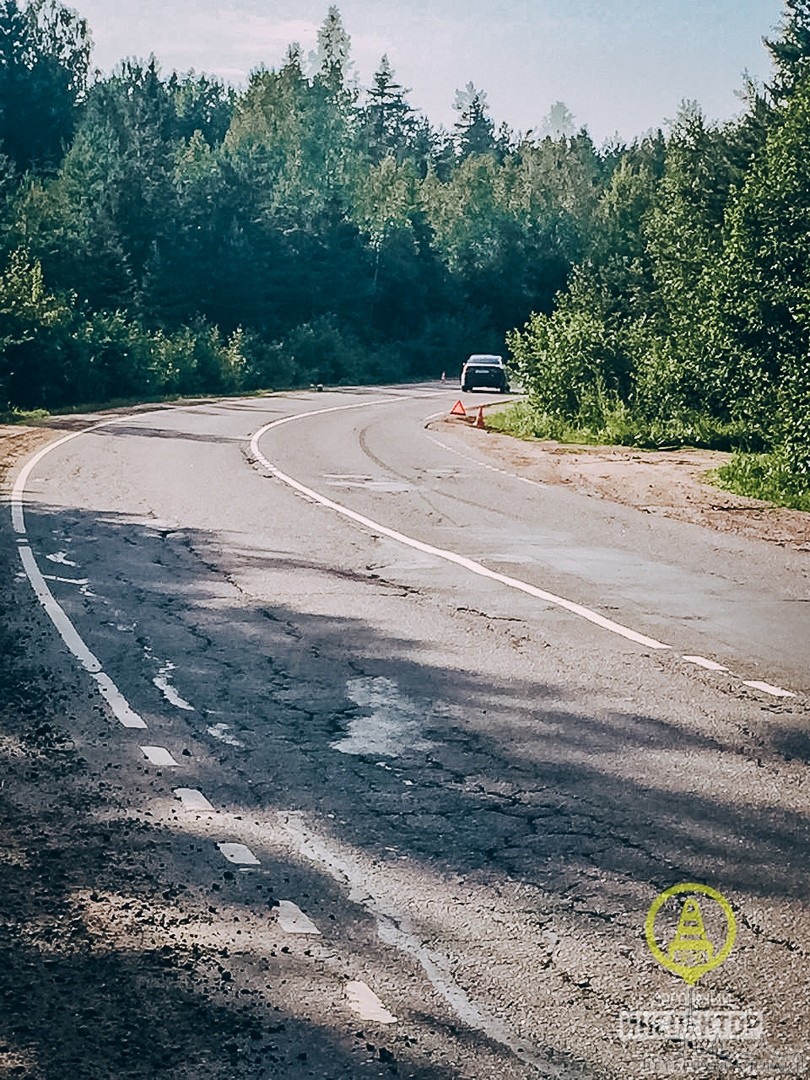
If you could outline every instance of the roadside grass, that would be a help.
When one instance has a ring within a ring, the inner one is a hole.
[[[638,419],[622,404],[607,410],[597,410],[597,416],[581,415],[574,420],[569,420],[540,411],[524,400],[494,411],[487,416],[487,428],[525,440],[553,440],[563,444],[628,446],[658,451],[691,447],[735,452],[733,458],[726,464],[705,474],[706,481],[721,489],[792,509],[810,511],[810,484],[796,477],[778,451],[767,453],[745,453],[737,449],[747,434],[740,425],[722,422],[697,414],[666,421],[650,422]]]
[[[736,453],[730,462],[707,474],[707,479],[722,489],[738,494],[752,497],[797,510],[810,511],[810,483],[802,484],[790,470],[778,452],[767,454],[752,454]]]
[[[490,428],[524,439],[551,439],[563,443],[599,445],[620,445],[654,450],[679,449],[687,446],[731,451],[740,441],[744,431],[740,425],[721,422],[699,413],[691,413],[665,420],[639,418],[621,402],[595,402],[572,420],[538,410],[529,400],[514,403],[488,415],[487,422]]]
[[[30,425],[48,419],[51,414],[46,410],[41,409],[29,410],[21,410],[13,409],[5,412],[0,412],[0,424],[7,425]]]

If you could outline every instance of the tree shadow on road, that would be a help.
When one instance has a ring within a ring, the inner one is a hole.
[[[68,584],[59,586],[59,599],[127,697],[149,721],[151,738],[189,756],[188,783],[221,793],[233,814],[266,822],[292,810],[363,865],[406,863],[414,880],[468,883],[484,894],[531,887],[530,903],[549,906],[535,912],[537,964],[548,964],[548,948],[539,941],[548,916],[567,934],[593,934],[602,946],[624,946],[656,892],[680,880],[706,880],[744,904],[801,904],[806,894],[807,816],[767,785],[762,745],[739,736],[737,701],[729,701],[729,721],[702,725],[664,697],[636,712],[589,700],[582,690],[549,680],[541,662],[528,662],[522,679],[440,663],[407,633],[383,635],[371,619],[317,615],[291,606],[256,601],[239,588],[240,573],[256,559],[230,541],[190,530],[160,538],[115,516],[30,507],[30,532],[68,530],[78,551],[84,542],[104,543],[109,577],[92,583],[97,596],[82,599]],[[156,799],[171,799],[172,779],[123,754],[124,771],[99,788],[99,745],[132,742],[105,718],[40,612],[25,615],[30,654],[42,649],[42,662],[32,667],[16,647],[7,684],[4,735],[21,738],[18,766],[7,748],[6,765],[18,771],[15,791],[48,789],[55,803],[19,846],[21,863],[3,863],[8,880],[2,992],[13,1004],[0,1022],[10,1048],[32,1053],[31,1076],[138,1076],[353,1076],[397,1064],[410,1076],[436,1078],[469,1075],[400,1042],[390,1060],[355,1037],[345,1014],[330,1027],[284,1011],[284,996],[237,999],[205,979],[195,988],[182,965],[199,966],[191,944],[108,950],[88,932],[88,890],[148,902],[172,922],[189,902],[197,922],[213,880],[249,912],[267,908],[267,896],[236,894],[238,878],[223,881],[213,840],[179,821],[148,824],[144,816]],[[268,572],[332,582],[350,580],[376,597],[391,594],[391,584],[347,569],[337,570],[311,552],[301,560],[282,552],[265,558]],[[89,765],[55,784],[47,753],[39,767],[30,764],[39,712],[56,735],[70,733]],[[395,724],[385,698],[406,720],[396,754],[339,752],[336,748],[358,722]],[[294,858],[285,874],[301,895],[338,897],[345,889],[317,861]],[[614,1075],[591,1046],[575,1061],[564,1033],[548,1028],[542,1050],[602,1078]],[[162,660],[183,664],[178,686],[195,710],[168,710],[153,680]],[[360,904],[353,936],[360,954],[377,929]],[[260,853],[274,886],[285,881],[284,858],[270,847]],[[795,719],[771,720],[770,742],[777,750],[795,729]],[[164,897],[160,876],[189,890],[186,898]],[[440,1001],[428,1015],[437,1029],[448,1022]],[[443,920],[426,916],[424,928],[439,938]],[[138,819],[137,829],[116,809],[122,801]],[[475,1046],[477,1035],[461,1024],[459,1039]],[[655,688],[662,674],[643,656]],[[226,723],[229,743],[210,733]],[[87,805],[76,803],[77,789],[89,790]],[[119,823],[104,827],[104,805]],[[582,958],[554,961],[575,970]],[[15,586],[21,609],[32,602]],[[20,618],[6,603],[7,625]],[[37,847],[40,826],[48,842]]]

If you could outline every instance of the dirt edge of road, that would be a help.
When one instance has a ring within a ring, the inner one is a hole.
[[[477,428],[461,419],[447,417],[437,423],[460,434],[471,448],[485,452],[498,467],[546,484],[564,485],[574,492],[630,506],[642,512],[672,518],[743,538],[761,540],[799,551],[810,551],[810,513],[785,508],[722,490],[709,482],[706,474],[730,460],[730,453],[690,448],[671,451],[648,451],[619,446],[578,446],[549,441],[522,440],[492,430]]]

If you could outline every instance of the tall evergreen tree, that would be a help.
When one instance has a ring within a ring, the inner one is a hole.
[[[810,68],[810,0],[784,0],[785,7],[779,36],[764,40],[775,66],[775,75],[770,88],[772,95],[777,102],[790,96],[796,87]]]
[[[486,92],[475,87],[470,81],[463,90],[457,90],[453,107],[459,114],[459,118],[454,125],[456,136],[457,152],[462,159],[477,154],[494,154],[496,150],[495,127],[494,122],[488,113]]]
[[[414,138],[416,131],[413,108],[408,104],[406,96],[408,91],[396,81],[388,56],[384,55],[374,76],[372,85],[367,92],[367,100],[363,112],[360,134],[364,147],[373,162],[378,162],[391,153],[400,162],[414,150]]]
[[[91,42],[86,22],[57,0],[30,0],[24,8],[15,0],[0,0],[0,148],[22,171],[31,167],[53,167],[61,160],[74,130],[76,106],[86,90]]]
[[[344,26],[341,14],[337,6],[331,5],[318,33],[316,50],[313,57],[316,68],[316,76],[334,92],[345,89],[352,79],[353,73],[353,64],[351,58],[351,39]]]

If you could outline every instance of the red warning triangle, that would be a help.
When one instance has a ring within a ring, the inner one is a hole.
[[[450,412],[450,415],[465,416],[467,415],[466,410],[461,400],[457,400]]]

